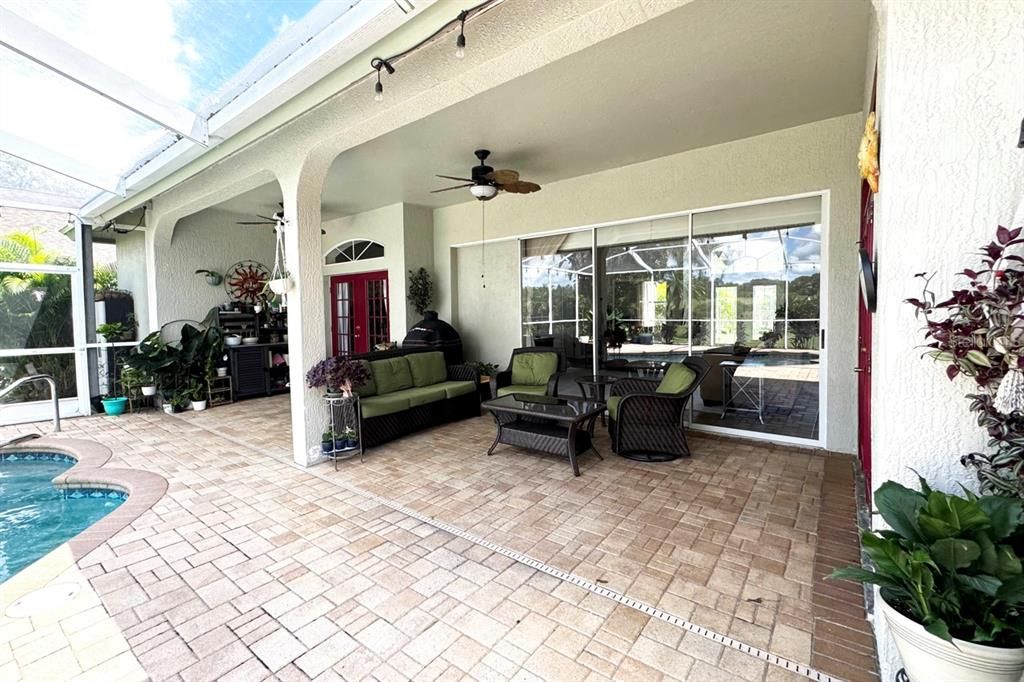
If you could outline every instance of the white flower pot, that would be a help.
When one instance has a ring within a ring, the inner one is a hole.
[[[204,411],[207,407],[207,400],[202,400],[200,401],[191,401],[191,406],[194,411]]]
[[[162,408],[163,412],[167,414],[173,414],[173,406],[169,403],[163,403]]]
[[[1024,648],[1003,648],[981,645],[956,639],[951,643],[941,639],[926,631],[923,626],[904,616],[888,605],[883,599],[879,599],[882,611],[897,646],[907,674],[912,682],[937,682],[954,679],[958,682],[1019,682],[1024,669]]]
[[[220,367],[216,368],[217,377],[226,377],[228,373],[228,368],[226,367]]]
[[[272,292],[277,295],[283,295],[290,289],[291,285],[290,279],[287,277],[271,280],[270,280],[268,284]]]
[[[157,389],[155,385],[151,385],[149,386],[145,386],[141,387],[141,391],[143,396],[152,396],[156,394]]]

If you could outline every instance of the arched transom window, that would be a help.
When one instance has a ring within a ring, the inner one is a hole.
[[[334,247],[324,258],[327,265],[365,260],[384,257],[384,245],[373,241],[356,239],[343,242]]]

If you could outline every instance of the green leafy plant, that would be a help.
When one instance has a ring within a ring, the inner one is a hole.
[[[491,376],[499,371],[499,364],[477,361],[467,363],[469,366],[477,370],[481,376]]]
[[[838,569],[829,577],[879,585],[882,597],[892,608],[925,627],[931,633],[947,641],[955,638],[983,645],[1021,648],[1024,635],[1024,578],[1021,559],[1024,535],[1021,529],[1023,504],[1020,499],[1006,496],[978,496],[965,490],[965,498],[933,490],[920,478],[920,493],[889,480],[880,487],[874,497],[879,513],[892,530],[863,531],[861,544],[875,566],[873,571],[855,565]]]
[[[330,430],[323,432],[321,438],[321,442],[325,444],[331,443],[332,444],[335,437],[334,433]]]
[[[432,282],[429,272],[421,266],[418,270],[409,270],[409,286],[408,297],[410,302],[418,314],[422,315],[430,308],[432,301]]]
[[[101,335],[105,338],[107,342],[117,342],[122,340],[126,333],[125,325],[119,322],[113,322],[97,325],[96,330],[97,334]]]

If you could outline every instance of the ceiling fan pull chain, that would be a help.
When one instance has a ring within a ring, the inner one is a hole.
[[[485,208],[486,204],[484,202],[480,202],[481,208],[481,274],[482,288],[486,289],[485,271],[486,273],[485,260]]]

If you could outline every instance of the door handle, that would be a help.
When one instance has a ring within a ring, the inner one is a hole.
[[[856,367],[852,370],[856,373],[863,373],[869,371],[867,368],[857,367]]]

